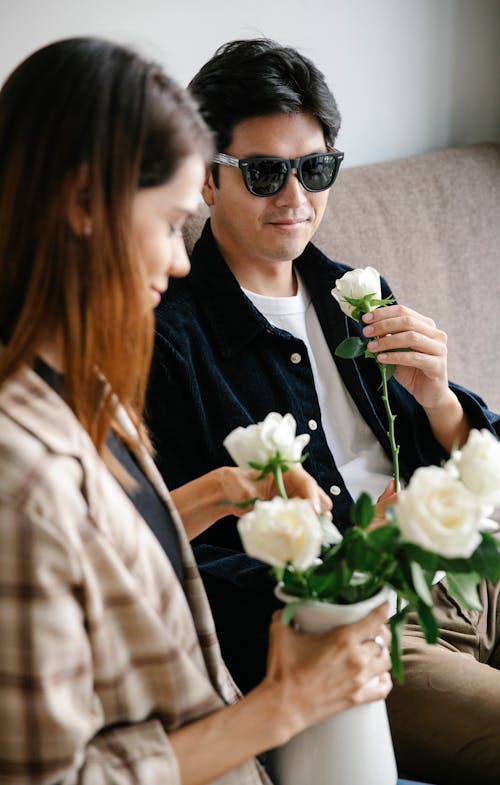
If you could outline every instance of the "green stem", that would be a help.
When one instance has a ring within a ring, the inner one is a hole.
[[[283,478],[283,474],[281,464],[278,464],[274,466],[273,472],[275,480],[276,485],[280,495],[284,499],[288,499],[287,493],[284,485]]]
[[[382,398],[388,419],[388,429],[387,434],[389,439],[391,450],[393,465],[393,473],[395,489],[395,492],[398,493],[400,489],[399,468],[399,463],[398,459],[399,447],[396,443],[394,429],[394,422],[396,418],[391,411],[388,394],[387,375],[387,368],[383,365],[378,363],[381,375],[383,392]]]

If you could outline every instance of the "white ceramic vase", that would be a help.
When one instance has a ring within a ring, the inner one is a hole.
[[[303,731],[284,745],[268,752],[270,773],[276,785],[395,785],[398,778],[385,701],[379,701],[347,709]],[[324,632],[341,625],[359,620],[387,599],[388,592],[384,590],[372,598],[352,605],[338,605],[312,601],[300,607],[294,617],[294,621],[304,632]],[[297,599],[283,594],[278,587],[276,593],[281,600],[288,602]]]

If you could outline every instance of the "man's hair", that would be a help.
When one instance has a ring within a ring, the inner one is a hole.
[[[56,335],[61,335],[64,367],[64,397],[101,452],[110,426],[119,429],[114,419],[115,394],[139,427],[151,354],[153,329],[151,309],[145,306],[144,274],[131,238],[131,208],[136,190],[162,184],[173,177],[185,156],[198,152],[207,163],[213,155],[213,140],[191,97],[157,66],[130,50],[99,38],[74,38],[53,43],[32,54],[14,70],[0,91],[0,246],[0,385],[24,362],[32,363],[41,342]],[[92,224],[92,236],[77,238],[67,220],[67,187],[85,169],[88,181],[83,199]],[[97,367],[110,384],[106,395],[95,377]]]
[[[224,152],[231,143],[234,127],[238,122],[254,117],[282,113],[306,113],[317,119],[322,126],[326,144],[333,148],[340,126],[341,118],[336,102],[321,71],[306,57],[293,48],[283,46],[270,39],[247,39],[231,41],[221,46],[190,82],[188,89],[197,101],[201,114],[214,133],[218,152]]]

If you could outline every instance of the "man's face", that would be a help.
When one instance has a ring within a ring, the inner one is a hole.
[[[327,203],[329,191],[314,193],[305,190],[294,173],[290,173],[284,188],[273,196],[265,197],[254,196],[247,190],[240,169],[219,165],[219,188],[214,186],[211,174],[203,191],[204,198],[211,208],[211,222],[214,236],[228,264],[232,267],[252,266],[293,260],[301,254],[320,223]],[[242,121],[235,126],[231,145],[224,152],[239,159],[255,156],[271,156],[292,159],[326,150],[322,127],[317,120],[306,114],[297,113],[255,117]]]

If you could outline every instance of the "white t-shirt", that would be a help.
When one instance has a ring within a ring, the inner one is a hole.
[[[333,455],[338,469],[352,497],[356,500],[362,491],[367,491],[375,501],[381,495],[392,475],[392,465],[373,433],[362,417],[341,378],[327,344],[309,294],[298,275],[298,291],[294,297],[267,297],[243,289],[246,295],[271,324],[288,332],[305,343],[310,361],[320,409],[322,424],[328,446]]]

